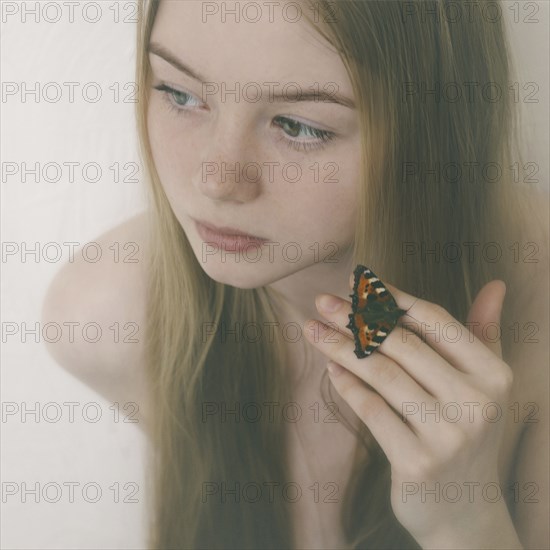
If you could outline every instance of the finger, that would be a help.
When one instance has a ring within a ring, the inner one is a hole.
[[[500,339],[501,329],[500,325],[503,302],[506,292],[506,284],[502,281],[496,280],[488,283],[479,291],[470,309],[467,319],[467,325],[477,338],[496,355],[502,359],[501,337]]]
[[[353,334],[351,330],[345,326],[349,323],[349,315],[351,312],[351,302],[331,294],[320,294],[315,297],[315,302],[317,309],[322,316],[336,325],[337,330],[349,338],[353,339]]]
[[[480,340],[441,306],[410,295],[389,284],[385,284],[386,288],[390,291],[399,306],[408,311],[400,320],[401,324],[417,334],[450,364],[462,371],[471,374],[490,374],[496,368],[500,368],[501,360]]]
[[[386,338],[377,351],[390,358],[403,369],[424,389],[430,394],[438,398],[449,398],[456,393],[453,389],[458,389],[457,370],[412,331],[398,325]],[[330,325],[346,336],[353,340],[355,335],[344,326],[349,320],[349,315],[351,311],[351,303],[334,295],[323,294],[316,297],[316,304],[319,311],[330,323]],[[367,358],[359,360],[359,371],[352,370],[362,377],[363,370],[370,364],[365,362],[376,356],[376,352]],[[330,312],[321,306],[326,303],[325,297],[330,298],[333,304]]]
[[[321,352],[334,361],[343,366],[364,382],[368,384],[381,395],[388,404],[400,415],[404,415],[404,407],[411,403],[423,403],[427,406],[434,408],[436,399],[421,386],[398,364],[390,358],[380,353],[375,353],[369,356],[367,360],[359,360],[353,352],[353,342],[348,338],[329,326],[326,332],[322,333],[323,323],[316,324],[308,322],[305,327],[307,336]],[[414,428],[421,431],[424,426],[416,422],[418,416],[413,419]]]
[[[405,370],[426,390],[438,400],[449,401],[460,395],[464,395],[468,388],[467,382],[461,369],[456,368],[426,343],[414,332],[399,324],[386,338],[377,351],[391,359],[398,364]]]
[[[329,372],[330,379],[336,390],[358,416],[367,426],[381,447],[391,463],[396,463],[399,458],[405,455],[411,456],[419,450],[419,439],[411,430],[408,424],[402,421],[380,395],[366,387],[364,383],[354,374],[342,366],[338,365],[342,369],[339,374],[333,374]]]

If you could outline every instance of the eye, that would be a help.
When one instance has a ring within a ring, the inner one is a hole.
[[[291,140],[285,139],[289,147],[298,151],[305,151],[315,149],[322,149],[326,143],[334,139],[337,135],[333,132],[319,129],[302,123],[296,120],[287,117],[279,116],[274,118],[273,124],[282,129],[284,133],[293,138],[303,137],[315,139],[306,141],[293,139]]]
[[[202,103],[199,99],[185,92],[176,90],[164,84],[154,86],[154,89],[160,91],[163,99],[168,105],[169,109],[175,111],[177,115],[187,112],[194,107],[200,107]]]

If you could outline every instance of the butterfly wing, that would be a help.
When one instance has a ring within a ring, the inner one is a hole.
[[[397,321],[380,320],[367,322],[363,313],[352,313],[350,316],[350,323],[346,326],[351,329],[354,335],[355,343],[354,353],[359,358],[363,358],[368,356],[379,347],[394,327]]]
[[[395,326],[398,319],[405,311],[399,308],[394,298],[374,272],[365,266],[359,264],[354,271],[354,291],[352,295],[352,312],[349,316],[350,321],[346,327],[350,329],[354,335],[355,343],[355,353],[358,358],[368,357],[381,344]]]
[[[359,264],[354,271],[354,285],[352,297],[352,311],[361,311],[367,308],[384,309],[390,310],[399,309],[395,300],[379,278],[367,267]]]

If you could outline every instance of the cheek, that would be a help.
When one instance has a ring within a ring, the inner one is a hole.
[[[167,114],[152,100],[149,110],[147,119],[149,136],[154,163],[161,183],[166,194],[174,209],[184,198],[187,184],[190,180],[190,160],[194,157],[191,141],[174,121],[166,121]]]
[[[352,238],[355,230],[356,210],[356,189],[349,180],[348,182],[339,184],[325,185],[325,189],[314,194],[312,200],[306,201],[307,216],[310,221],[310,226],[316,233],[319,240],[333,241],[343,244],[349,242]]]
[[[301,162],[305,177],[303,186],[290,184],[293,188],[284,193],[282,186],[280,193],[282,215],[291,227],[299,228],[307,241],[331,241],[343,244],[350,242],[354,235],[357,212],[357,202],[360,183],[360,148],[352,145],[353,141],[347,141],[347,146],[336,149],[330,154],[323,157],[319,156],[316,161]]]

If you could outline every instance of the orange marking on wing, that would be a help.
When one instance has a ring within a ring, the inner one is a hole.
[[[365,277],[361,277],[358,284],[357,294],[358,298],[358,308],[364,308],[367,303],[366,297],[369,291],[368,287],[370,286]]]

